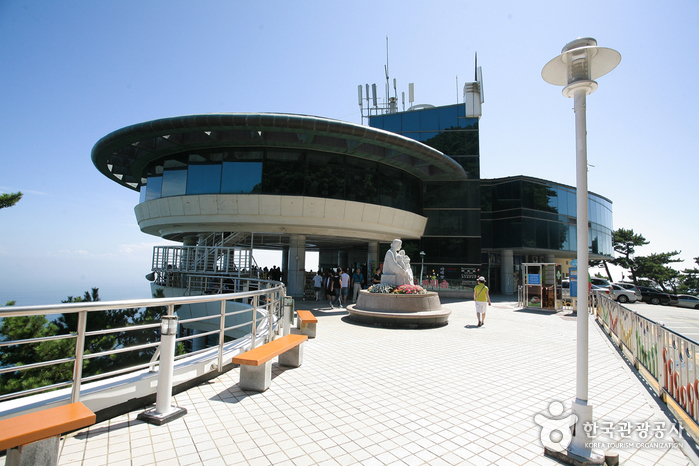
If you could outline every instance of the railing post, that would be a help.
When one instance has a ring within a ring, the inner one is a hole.
[[[174,314],[174,304],[168,305],[168,315],[162,316],[161,325],[160,361],[158,377],[157,394],[155,409],[146,411],[138,415],[138,419],[157,425],[161,425],[184,416],[188,411],[184,408],[171,405],[173,378],[174,364],[178,319]]]
[[[73,385],[71,395],[71,402],[75,403],[80,400],[80,396],[82,372],[85,338],[86,321],[87,317],[87,310],[79,311],[78,318],[78,325],[76,339],[75,359],[74,364]]]
[[[293,306],[294,302],[292,297],[288,296],[284,296],[283,301],[283,335],[285,336],[290,333],[290,329],[291,323],[293,319]]]
[[[221,372],[223,367],[223,355],[224,335],[225,323],[226,303],[226,299],[221,300],[220,309],[221,314],[220,321],[219,350],[218,348],[218,371]]]
[[[658,391],[657,395],[664,401],[663,394],[665,383],[665,366],[666,364],[664,360],[664,342],[663,327],[657,322],[653,324],[656,330],[656,365],[658,385]]]
[[[251,348],[256,348],[256,331],[257,317],[258,297],[256,294],[253,298],[252,315],[252,320],[251,343]]]

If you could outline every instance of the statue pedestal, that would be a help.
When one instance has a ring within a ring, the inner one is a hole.
[[[425,294],[395,294],[371,293],[361,290],[356,304],[347,307],[350,319],[360,323],[393,327],[423,328],[436,327],[447,325],[448,318],[451,313],[450,309],[442,308],[437,292],[429,292]]]

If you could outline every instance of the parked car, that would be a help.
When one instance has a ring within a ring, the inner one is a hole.
[[[661,304],[669,304],[671,300],[669,295],[653,288],[642,286],[637,287],[641,290],[642,296],[641,301],[656,305]]]
[[[612,295],[612,286],[604,286],[592,284],[591,287],[589,301],[594,305],[598,304],[596,299],[597,295],[601,295],[609,298],[613,298]]]
[[[699,309],[699,297],[690,295],[686,295],[680,294],[682,295],[677,295],[677,302],[676,306],[681,307],[685,307],[695,309]]]
[[[611,298],[621,303],[625,303],[629,302],[632,303],[638,300],[639,298],[634,290],[626,289],[621,287],[617,285],[611,285],[612,287]]]
[[[635,291],[637,296],[637,299],[640,300],[642,296],[641,290],[636,285],[632,283],[620,282],[616,282],[611,285],[616,285],[622,288],[629,290]]]
[[[610,286],[611,284],[608,280],[597,277],[591,277],[589,282],[593,285],[604,286]]]

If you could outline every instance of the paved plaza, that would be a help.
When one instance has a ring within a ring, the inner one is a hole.
[[[326,301],[297,301],[297,308],[312,310],[318,318],[318,337],[305,343],[303,366],[291,369],[274,365],[272,387],[264,393],[244,393],[238,386],[239,368],[176,396],[176,403],[189,411],[185,417],[160,427],[137,421],[138,410],[70,435],[63,443],[58,464],[111,465],[343,465],[549,465],[560,464],[544,455],[540,438],[542,427],[534,421],[553,417],[549,409],[552,402],[561,401],[567,410],[558,418],[567,416],[575,392],[576,318],[567,315],[517,310],[516,303],[495,296],[484,326],[478,329],[473,301],[444,302],[453,311],[448,326],[422,330],[388,329],[351,324],[344,309],[330,309]],[[678,440],[673,424],[599,328],[590,321],[590,401],[593,405],[598,444],[615,442],[621,465],[678,465],[697,464],[692,444]],[[656,437],[643,439],[643,425],[647,422],[658,429]]]

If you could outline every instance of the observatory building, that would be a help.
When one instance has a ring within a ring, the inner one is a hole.
[[[398,110],[398,96],[387,91],[382,104],[360,85],[359,103],[369,126],[311,116],[277,113],[229,113],[180,116],[148,121],[119,129],[97,141],[91,157],[98,170],[113,181],[141,194],[134,212],[141,231],[175,243],[154,248],[152,278],[168,294],[194,294],[212,291],[207,277],[234,277],[254,270],[253,248],[283,250],[282,269],[289,294],[302,297],[306,283],[305,251],[318,251],[320,267],[362,268],[372,274],[394,238],[402,238],[407,254],[413,259],[414,277],[420,277],[424,262],[424,279],[436,281],[441,293],[468,296],[478,275],[486,276],[492,291],[512,295],[519,284],[522,262],[552,262],[566,264],[576,256],[575,188],[527,176],[480,179],[479,124],[483,95],[479,68],[476,81],[465,84],[462,103],[443,106],[413,105],[412,91],[408,109]],[[589,197],[590,259],[599,259],[612,256],[612,201],[590,192]],[[488,154],[502,159],[509,154]]]

